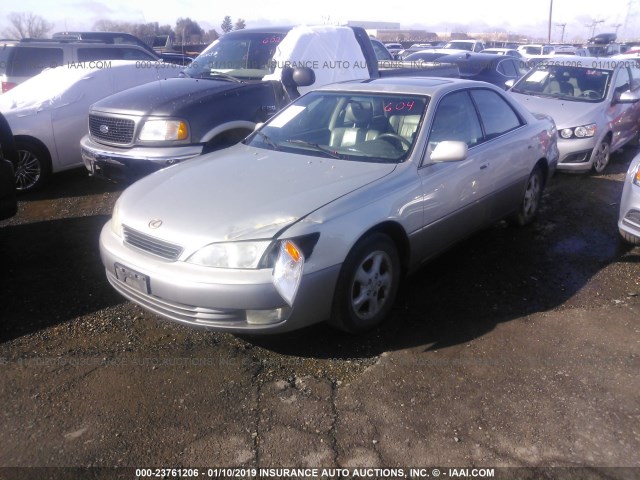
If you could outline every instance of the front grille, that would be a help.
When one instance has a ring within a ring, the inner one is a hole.
[[[147,252],[169,260],[175,260],[179,257],[183,250],[181,246],[170,243],[142,233],[128,227],[124,225],[123,229],[124,237],[126,243]]]
[[[135,125],[133,120],[114,117],[109,117],[89,114],[89,130],[92,137],[111,143],[124,144],[131,144],[133,140]]]

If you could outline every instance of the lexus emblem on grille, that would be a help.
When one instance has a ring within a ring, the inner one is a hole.
[[[105,124],[101,125],[100,125],[99,129],[101,133],[106,134],[109,132],[109,128],[108,125],[103,125]]]
[[[150,229],[158,229],[162,224],[163,223],[162,220],[158,219],[154,219],[150,221],[148,225]]]

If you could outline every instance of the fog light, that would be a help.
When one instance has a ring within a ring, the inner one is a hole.
[[[252,325],[265,325],[279,323],[287,319],[290,314],[292,309],[289,307],[267,310],[246,310],[246,322]]]

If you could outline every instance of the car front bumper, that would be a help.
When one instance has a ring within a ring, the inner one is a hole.
[[[592,167],[594,159],[594,150],[597,143],[594,137],[579,139],[558,139],[558,148],[560,155],[557,167],[558,171],[567,171],[582,172],[589,171]]]
[[[100,252],[109,282],[121,295],[135,303],[167,319],[192,326],[212,330],[236,333],[277,333],[297,329],[329,319],[334,291],[341,265],[337,265],[303,276],[293,306],[289,306],[278,293],[272,281],[272,269],[236,270],[209,268],[178,261],[167,261],[128,245],[112,231],[109,221],[102,230],[100,238]],[[135,280],[126,278],[132,276],[140,276]]]
[[[100,177],[115,181],[127,181],[136,180],[153,172],[195,157],[202,154],[203,147],[199,145],[160,148],[154,147],[138,147],[124,148],[112,147],[94,142],[88,134],[81,139],[80,146],[83,163],[91,175]]]
[[[640,240],[640,187],[632,183],[632,179],[635,174],[636,169],[640,166],[640,159],[636,159],[631,163],[628,174],[626,176],[621,198],[620,205],[618,223],[618,227],[621,233],[625,232],[627,236],[633,236]]]

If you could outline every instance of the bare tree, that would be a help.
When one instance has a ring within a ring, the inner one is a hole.
[[[42,17],[31,12],[19,12],[21,13],[12,12],[7,17],[11,26],[9,29],[5,30],[4,34],[8,37],[13,38],[44,38],[54,26],[53,23],[48,22]]]

